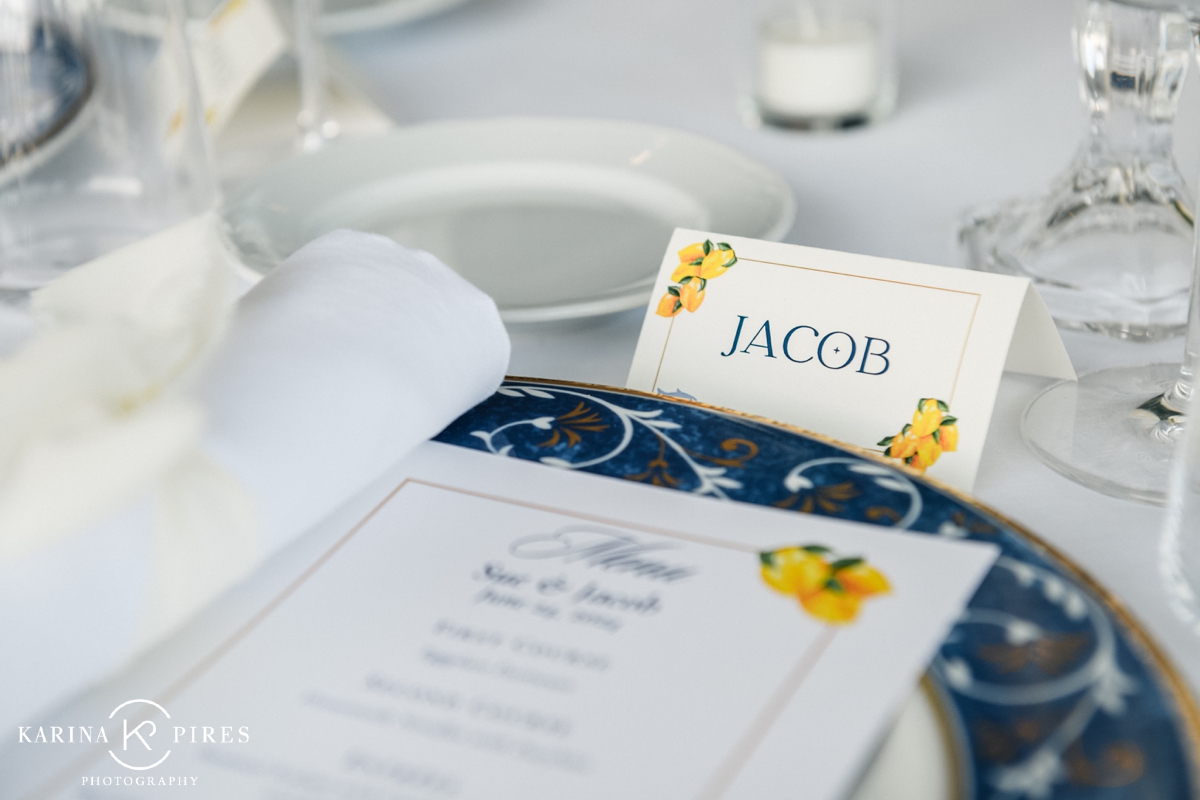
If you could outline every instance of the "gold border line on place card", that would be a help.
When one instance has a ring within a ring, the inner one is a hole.
[[[700,545],[758,555],[760,548],[747,544],[696,535],[494,495],[416,478],[406,478],[346,533],[263,608],[159,695],[159,699],[164,705],[173,701],[250,634],[304,584],[406,487],[414,484],[535,510],[652,534]],[[749,731],[739,739],[732,752],[723,759],[716,774],[706,783],[697,800],[717,800],[737,775],[778,718],[783,708],[798,691],[832,641],[832,628],[826,626],[815,642],[805,649],[797,665],[790,670],[784,682],[772,695],[769,703],[757,716]],[[67,786],[68,776],[102,757],[102,750],[94,748],[50,778],[28,797],[34,798],[47,797]]]
[[[656,394],[658,394],[658,380],[672,332],[676,316],[672,316],[670,322],[667,334],[665,338],[655,375],[651,389]],[[677,386],[676,391],[679,391]]]
[[[922,284],[837,271],[738,256],[738,261],[765,264],[820,273],[907,286],[958,294],[974,296],[975,302],[959,359],[950,391],[946,402],[952,405],[966,352],[971,336],[981,297],[981,293]],[[673,315],[665,338],[651,389],[657,395],[659,378],[676,317]]]
[[[976,300],[963,344],[952,385],[951,391],[947,400],[947,405],[952,406],[957,387],[957,383],[961,374],[961,370],[977,314],[979,304],[981,300],[981,296],[977,295]]]

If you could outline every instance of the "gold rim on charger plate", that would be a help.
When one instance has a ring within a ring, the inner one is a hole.
[[[825,443],[908,473],[976,510],[1005,524],[1041,551],[1096,596],[1129,634],[1129,641],[1139,649],[1144,658],[1152,663],[1175,702],[1173,710],[1185,736],[1193,780],[1197,779],[1197,769],[1200,764],[1200,709],[1190,688],[1161,648],[1137,619],[1115,595],[1062,551],[1011,518],[981,503],[969,494],[862,447],[841,441],[833,437],[769,418],[703,402],[637,390],[575,381],[507,376],[506,381],[513,382],[568,386],[640,397],[695,407],[772,426]],[[949,722],[936,694],[929,693],[945,727]],[[955,745],[952,749],[956,755],[959,748]],[[949,728],[944,733],[949,736]]]

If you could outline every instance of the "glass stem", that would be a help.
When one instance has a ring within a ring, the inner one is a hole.
[[[295,44],[299,78],[301,109],[298,117],[300,148],[306,152],[320,149],[336,135],[336,127],[328,114],[328,78],[326,61],[318,28],[322,9],[322,0],[294,0]]]
[[[1196,359],[1200,353],[1200,236],[1199,231],[1193,218],[1193,275],[1186,332],[1184,355],[1178,378],[1171,388],[1161,396],[1161,404],[1171,411],[1181,414],[1186,411],[1193,392]],[[1193,44],[1193,54],[1200,62],[1200,19],[1189,15]]]
[[[1195,362],[1200,353],[1200,239],[1194,237],[1193,254],[1195,267],[1191,292],[1183,360],[1178,378],[1168,391],[1161,398],[1161,404],[1170,410],[1181,414],[1186,411],[1193,392]]]

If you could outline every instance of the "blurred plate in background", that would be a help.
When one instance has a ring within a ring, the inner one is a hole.
[[[328,34],[340,34],[405,23],[453,8],[472,0],[392,0],[388,3],[375,0],[325,0],[321,23],[322,32]]]
[[[384,234],[408,246],[432,252],[495,299],[506,322],[541,322],[613,313],[646,304],[672,229],[686,227],[778,241],[790,230],[796,206],[788,185],[775,172],[727,147],[688,133],[646,125],[613,121],[515,118],[427,124],[338,144],[320,152],[291,159],[244,183],[222,210],[243,261],[263,274],[304,244],[333,229],[348,228]]]
[[[323,34],[341,34],[407,23],[462,5],[473,0],[355,0],[324,0],[320,27]],[[131,33],[156,33],[162,30],[163,19],[148,11],[143,0],[105,0],[104,11],[107,23]],[[207,20],[221,5],[224,0],[186,0],[183,6],[190,19]],[[275,9],[285,18],[290,18],[290,3],[286,0],[274,0]]]

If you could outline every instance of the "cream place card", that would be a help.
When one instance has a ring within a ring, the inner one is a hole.
[[[665,256],[640,336],[627,387],[697,400],[791,423],[872,450],[968,491],[973,487],[1001,375],[1006,370],[1071,380],[1075,375],[1055,324],[1028,279],[884,259],[688,230],[676,230]]]
[[[205,119],[214,136],[225,127],[242,101],[271,66],[288,49],[288,37],[271,6],[269,0],[225,0],[206,20],[189,24],[189,37],[192,43],[193,62],[200,94],[205,107]]]
[[[845,794],[998,552],[994,545],[915,534],[708,499],[430,442],[397,467],[395,491],[236,635],[189,671],[166,703],[159,740],[172,749],[164,774],[196,776],[195,798],[304,797],[513,800],[645,798],[672,800],[837,799]],[[231,726],[228,741],[192,742],[192,725]],[[74,775],[73,797],[116,797]],[[114,767],[102,747],[97,767],[79,767],[83,775],[111,774]],[[150,758],[140,747],[124,757]]]

